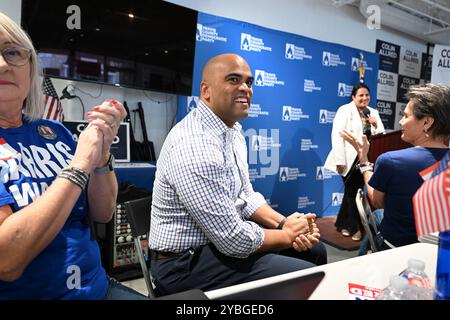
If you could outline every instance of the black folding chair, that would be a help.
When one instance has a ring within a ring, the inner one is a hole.
[[[127,214],[131,229],[131,233],[134,238],[134,241],[138,257],[147,288],[149,298],[155,298],[155,286],[151,277],[151,271],[147,264],[141,242],[143,238],[149,239],[148,238],[150,227],[151,205],[152,197],[150,196],[143,198],[124,202],[124,206]]]
[[[375,239],[378,229],[371,211],[370,205],[366,196],[366,195],[361,188],[357,190],[356,199],[356,203],[359,215],[371,248],[373,253],[378,251]]]

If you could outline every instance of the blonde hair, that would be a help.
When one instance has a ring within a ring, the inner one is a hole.
[[[27,34],[22,28],[6,15],[0,12],[0,32],[4,34],[15,43],[26,48],[32,49],[30,60],[30,88],[27,96],[24,101],[22,108],[22,112],[31,120],[36,120],[42,117],[44,110],[44,97],[42,91],[42,70],[35,50],[31,40]]]

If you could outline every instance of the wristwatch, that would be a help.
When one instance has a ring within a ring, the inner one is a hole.
[[[96,168],[94,171],[95,174],[105,174],[110,172],[114,170],[115,164],[115,158],[113,154],[110,154],[110,156],[105,166]]]

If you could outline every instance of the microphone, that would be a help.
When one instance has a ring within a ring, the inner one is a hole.
[[[369,118],[370,116],[370,109],[366,107],[362,110],[362,111],[366,118]]]
[[[369,119],[370,115],[370,109],[366,107],[362,110],[364,117],[365,115],[365,124],[363,128],[363,132],[367,137],[369,140],[371,137],[371,125],[368,119]]]

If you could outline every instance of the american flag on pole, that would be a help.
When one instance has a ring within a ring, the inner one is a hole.
[[[56,120],[61,122],[64,121],[64,115],[61,103],[57,93],[52,83],[50,78],[45,77],[43,81],[43,92],[45,96],[45,108],[44,113],[42,118],[47,119]]]
[[[413,201],[416,229],[418,237],[432,233],[450,230],[450,150],[439,163],[429,167],[434,169],[431,174],[427,168],[420,174],[428,178],[418,190],[414,196]]]

